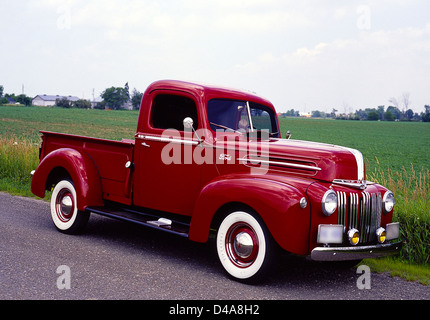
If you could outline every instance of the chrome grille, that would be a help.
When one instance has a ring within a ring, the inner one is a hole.
[[[366,243],[376,241],[376,231],[380,226],[381,220],[382,198],[380,193],[369,193],[365,191],[361,192],[350,192],[337,191],[338,201],[338,224],[343,225],[347,230],[354,228],[360,231],[360,243]]]

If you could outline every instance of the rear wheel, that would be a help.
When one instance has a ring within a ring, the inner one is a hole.
[[[56,228],[61,232],[69,234],[76,234],[82,231],[85,227],[89,218],[89,214],[78,210],[77,205],[77,197],[75,188],[72,182],[68,180],[62,180],[54,187],[51,199],[51,217]]]
[[[239,280],[248,281],[253,281],[258,280],[265,276],[272,266],[274,254],[273,252],[275,247],[274,242],[264,223],[258,218],[252,214],[244,211],[236,211],[227,215],[221,223],[217,233],[216,242],[218,256],[223,267],[231,276]]]

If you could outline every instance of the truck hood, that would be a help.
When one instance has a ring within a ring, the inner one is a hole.
[[[307,176],[317,179],[331,182],[335,180],[364,181],[365,176],[365,172],[363,156],[358,150],[334,145],[297,140],[277,139],[269,139],[271,140],[251,141],[248,142],[248,151],[246,154],[239,156],[238,160],[248,166],[264,166],[271,171],[283,172]]]

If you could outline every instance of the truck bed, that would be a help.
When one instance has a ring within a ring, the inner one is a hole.
[[[52,151],[62,148],[69,148],[77,150],[81,153],[89,155],[96,165],[98,169],[101,179],[104,199],[130,205],[131,203],[131,173],[132,167],[126,168],[127,162],[133,163],[134,140],[123,139],[122,141],[117,141],[74,135],[44,131],[40,131],[43,136],[43,143],[41,153],[41,159]]]

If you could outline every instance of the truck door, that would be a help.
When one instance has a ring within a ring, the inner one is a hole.
[[[171,91],[157,90],[151,93],[152,102],[148,113],[149,117],[145,132],[137,132],[136,137],[134,188],[133,195],[135,205],[147,208],[185,215],[191,215],[196,198],[200,188],[200,182],[201,166],[193,163],[192,158],[193,151],[199,144],[198,139],[191,129],[184,129],[183,120],[190,116],[193,120],[195,130],[199,127],[199,118],[196,100],[189,94],[177,91],[174,95]]]

